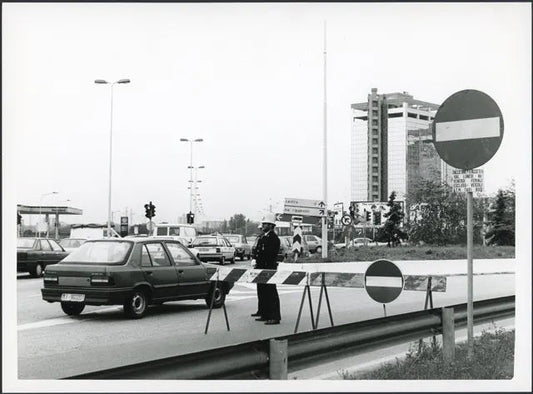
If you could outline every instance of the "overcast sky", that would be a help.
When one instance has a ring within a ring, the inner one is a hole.
[[[484,168],[488,194],[509,185],[511,179],[529,178],[531,165],[531,4],[382,4],[29,4],[3,4],[3,183],[16,193],[17,204],[64,204],[83,209],[83,217],[61,218],[71,222],[105,222],[107,218],[110,115],[110,85],[96,85],[93,80],[131,78],[131,84],[114,86],[112,211],[135,210],[134,222],[144,221],[144,203],[154,201],[158,221],[173,221],[189,210],[188,173],[190,146],[179,138],[204,138],[204,142],[194,144],[193,164],[207,167],[199,172],[199,189],[206,216],[220,220],[241,212],[255,221],[271,206],[279,213],[285,197],[323,199],[322,165],[324,56],[323,24],[327,20],[327,86],[328,204],[350,201],[350,104],[364,101],[373,86],[381,93],[406,91],[418,99],[438,104],[460,89],[478,89],[490,95],[499,105],[505,121],[504,139],[498,152]],[[58,195],[41,196],[56,190]]]

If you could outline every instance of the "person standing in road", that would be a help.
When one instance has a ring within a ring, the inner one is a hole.
[[[264,233],[258,241],[255,254],[256,260],[256,268],[261,269],[265,269],[276,270],[278,265],[277,261],[277,257],[280,247],[280,239],[274,231],[275,223],[275,217],[272,213],[265,215],[262,221],[262,229]],[[257,316],[256,321],[263,321],[268,325],[279,324],[281,319],[279,297],[275,284],[257,283],[258,305],[258,311],[251,316]]]

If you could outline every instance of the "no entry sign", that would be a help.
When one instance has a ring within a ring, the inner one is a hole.
[[[370,265],[366,271],[365,276],[365,287],[367,292],[371,298],[380,303],[388,303],[396,299],[400,294],[403,288],[403,277],[399,268],[393,263],[387,260],[377,260]]]
[[[453,167],[465,170],[471,170],[484,164],[494,156],[502,141],[504,128],[503,117],[497,104],[491,97],[481,91],[473,90],[462,90],[448,97],[440,107],[436,115],[432,126],[433,138],[436,149],[441,159]]]

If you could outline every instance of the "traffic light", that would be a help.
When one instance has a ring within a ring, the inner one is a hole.
[[[371,213],[370,211],[366,211],[365,209],[365,218],[368,223],[371,219]]]
[[[155,211],[156,206],[151,203],[153,202],[150,202],[151,213],[151,217],[155,217],[156,216]]]
[[[189,224],[193,224],[194,222],[194,213],[190,212],[188,213],[187,214],[187,223]]]
[[[146,204],[144,205],[145,209],[145,217],[149,219],[153,218],[152,217],[152,215],[151,202],[150,204]]]
[[[22,218],[21,214],[17,212],[17,225],[20,225],[21,223]]]
[[[355,206],[351,203],[349,207],[349,213],[353,220],[354,218],[355,220]]]
[[[380,225],[381,223],[381,215],[379,211],[376,211],[372,214],[374,214],[374,224],[376,225]]]

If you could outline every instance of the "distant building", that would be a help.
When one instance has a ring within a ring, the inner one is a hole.
[[[365,102],[352,104],[351,173],[351,201],[387,201],[391,192],[396,191],[397,200],[404,201],[408,190],[409,173],[419,176],[436,176],[440,178],[440,174],[431,172],[438,169],[439,163],[431,152],[430,136],[427,132],[439,106],[435,104],[415,99],[406,92],[398,93],[378,94],[374,87]],[[426,162],[431,164],[427,169],[414,169]],[[409,151],[409,139],[413,145]]]

